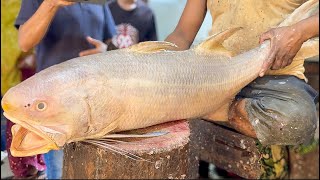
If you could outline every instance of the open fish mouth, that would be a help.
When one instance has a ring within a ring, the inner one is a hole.
[[[10,151],[13,156],[20,157],[31,156],[39,154],[45,153],[51,150],[56,150],[60,148],[57,145],[49,135],[51,134],[50,133],[46,133],[42,130],[45,128],[46,130],[50,129],[45,127],[36,125],[31,125],[25,122],[17,120],[17,119],[12,117],[6,113],[4,111],[4,116],[16,124],[12,126],[11,130],[12,134],[12,142],[10,147]]]

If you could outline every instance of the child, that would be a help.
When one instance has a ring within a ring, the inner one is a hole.
[[[112,38],[112,44],[118,48],[125,48],[137,43],[145,41],[157,41],[157,36],[155,24],[155,20],[154,15],[152,11],[143,1],[139,0],[114,0],[110,2],[109,7],[114,20],[117,27],[117,35]]]

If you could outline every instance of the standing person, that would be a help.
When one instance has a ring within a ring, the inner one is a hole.
[[[112,37],[115,33],[115,25],[111,14],[107,5],[103,5],[83,3],[75,3],[63,0],[23,0],[19,14],[16,20],[16,26],[19,30],[19,46],[25,52],[35,46],[37,66],[36,71],[38,72],[53,65],[66,61],[75,57],[98,53],[106,51],[107,46],[104,42]],[[47,175],[49,179],[60,179],[62,175],[63,155],[63,150],[58,151],[51,151],[45,154],[45,158],[47,166]]]
[[[188,0],[179,22],[174,31],[166,39],[166,41],[173,42],[182,50],[190,47],[204,19],[207,9],[210,10],[212,18],[212,29],[211,34],[215,34],[231,27],[243,27],[243,29],[232,36],[224,42],[224,46],[229,50],[236,55],[259,46],[259,37],[261,43],[266,40],[271,40],[271,50],[261,70],[260,77],[241,90],[237,97],[228,108],[224,116],[236,130],[251,137],[257,138],[264,145],[295,145],[305,143],[309,141],[313,138],[315,132],[317,119],[315,105],[318,100],[318,94],[312,87],[307,84],[305,80],[303,63],[304,59],[293,59],[305,41],[319,35],[319,11],[310,17],[290,26],[275,28],[271,29],[280,23],[299,6],[306,2],[306,0],[286,1],[288,0],[271,0],[267,1],[259,0],[233,0],[231,1],[207,0],[196,1],[192,0]],[[280,86],[281,82],[285,82]]]
[[[117,48],[125,48],[137,43],[145,41],[157,41],[157,35],[155,23],[155,19],[154,15],[152,11],[143,1],[139,0],[114,0],[109,3],[109,7],[114,19],[115,23],[117,27],[117,35],[112,38],[112,44]]]
[[[18,32],[14,26],[14,21],[17,16],[21,4],[21,0],[2,0],[1,3],[1,97],[6,93],[8,89],[16,85],[22,81],[26,78],[24,73],[21,73],[20,68],[25,70],[22,72],[33,72],[33,68],[29,68],[33,65],[33,57],[32,52],[24,53],[19,49],[18,42]],[[45,171],[46,167],[44,161],[43,155],[39,155],[27,157],[13,157],[10,152],[10,147],[12,138],[11,127],[15,124],[3,117],[3,111],[1,107],[1,138],[3,138],[1,145],[1,150],[7,149],[10,168],[14,176],[13,179],[41,179],[45,178]]]

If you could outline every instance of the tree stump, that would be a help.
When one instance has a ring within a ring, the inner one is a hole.
[[[171,179],[175,178],[182,179],[193,179],[197,177],[198,165],[197,157],[192,154],[195,152],[190,145],[190,129],[187,121],[176,121],[128,132],[129,133],[145,133],[159,131],[168,131],[169,133],[165,135],[157,137],[133,139],[130,143],[112,144],[115,146],[129,152],[151,161],[152,162],[134,160],[106,149],[101,148],[87,143],[79,142],[68,144],[64,150],[64,163],[63,178],[78,179]]]

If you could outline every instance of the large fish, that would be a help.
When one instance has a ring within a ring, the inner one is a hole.
[[[28,156],[47,152],[53,149],[58,149],[67,143],[92,139],[98,139],[112,133],[145,127],[174,120],[202,117],[220,118],[214,113],[220,108],[228,104],[235,95],[245,86],[256,78],[269,51],[269,41],[265,42],[259,47],[234,57],[222,46],[222,42],[242,28],[232,28],[211,37],[193,49],[182,51],[175,51],[176,45],[166,42],[147,42],[138,44],[126,49],[117,50],[99,54],[76,58],[46,69],[40,72],[9,90],[2,99],[2,106],[6,117],[16,124],[12,128],[13,137],[11,147],[12,156]],[[310,15],[309,10],[318,5],[318,1],[308,1],[291,14],[280,26],[289,25]],[[318,41],[306,41],[297,56],[307,57],[319,54]]]

